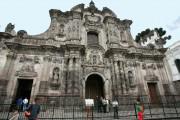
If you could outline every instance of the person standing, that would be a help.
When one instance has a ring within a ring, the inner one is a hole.
[[[25,111],[27,107],[28,103],[28,99],[25,97],[23,100],[23,111]]]
[[[140,102],[140,98],[138,96],[135,106],[135,108],[138,116],[138,120],[144,120],[144,114],[143,116],[144,112],[144,107],[142,103]]]
[[[115,98],[112,102],[112,106],[114,109],[114,119],[119,119],[118,112],[118,100]]]
[[[101,101],[99,96],[97,96],[96,100],[97,98],[97,112],[101,112]]]
[[[102,99],[103,107],[103,112],[106,113],[107,111],[106,110],[107,106],[107,102],[105,98]]]
[[[17,99],[16,104],[19,111],[23,110],[22,109],[23,100],[21,96],[20,98]]]
[[[40,112],[40,105],[37,103],[39,103],[39,99],[37,98],[36,97],[33,103],[33,104],[30,105],[27,110],[28,111],[30,112],[30,117],[29,115],[28,120],[37,120],[38,115]]]

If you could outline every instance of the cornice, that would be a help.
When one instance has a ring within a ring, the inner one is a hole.
[[[5,32],[0,32],[0,39],[3,38],[9,39],[15,37],[9,33]]]

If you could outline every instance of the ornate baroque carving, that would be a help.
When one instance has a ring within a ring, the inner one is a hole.
[[[80,27],[81,29],[80,25],[80,21],[78,20],[73,20],[75,21],[71,21],[70,20],[69,25],[67,28],[67,34],[68,32],[67,37],[67,39],[70,40],[79,40],[80,38]]]
[[[85,15],[85,21],[84,25],[88,28],[91,29],[95,29],[96,30],[103,27],[102,23],[101,22],[101,18],[99,16],[95,16]],[[93,27],[92,28],[92,26],[93,26]]]
[[[22,55],[19,60],[20,63],[27,62],[32,62],[36,64],[39,64],[40,62],[40,60],[38,56],[30,57],[31,56]]]
[[[24,63],[18,72],[17,70],[16,72],[16,76],[30,77],[36,77],[37,76],[37,72],[36,74],[34,67],[34,64],[26,63]]]

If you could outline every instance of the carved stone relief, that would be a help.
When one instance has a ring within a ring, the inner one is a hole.
[[[143,69],[146,70],[146,75],[144,77],[145,80],[148,81],[158,81],[158,77],[156,76],[154,72],[156,69],[155,65],[153,63],[147,64],[143,63],[142,66]]]
[[[37,75],[37,74],[34,67],[36,65],[34,64],[39,64],[40,62],[40,60],[38,56],[31,56],[23,55],[19,58],[19,62],[21,65],[20,69],[17,71],[16,70],[16,75],[19,76],[29,76],[36,77]]]
[[[40,60],[38,56],[33,56],[35,57],[30,56],[22,55],[19,60],[20,63],[29,62],[36,63],[34,64],[39,64],[40,62]]]
[[[90,50],[87,55],[87,64],[94,65],[103,65],[102,53],[100,51],[94,50]]]
[[[23,63],[23,64],[20,69],[21,70],[16,71],[16,76],[25,76],[23,77],[29,76],[36,77],[37,75],[36,71],[35,73],[34,64],[32,63]]]
[[[61,37],[60,38],[65,36],[64,30],[65,26],[64,24],[60,24],[58,27],[58,30],[57,37]]]
[[[108,27],[108,31],[109,41],[113,43],[119,43],[119,40],[120,36],[119,31],[117,25],[113,24],[109,24]]]
[[[85,15],[84,19],[85,17],[85,23],[84,24],[87,28],[91,28],[91,26],[95,26],[94,27],[95,30],[99,28],[103,28],[101,27],[103,26],[101,22],[101,18],[99,16],[95,16]]]
[[[61,57],[49,56],[45,56],[43,59],[46,61],[54,63],[62,64],[63,62],[63,58]]]
[[[67,28],[67,34],[68,32],[67,37],[67,39],[70,40],[79,40],[80,38],[80,27],[81,29],[80,25],[81,27],[80,22],[79,20],[73,20],[75,21],[70,21]]]

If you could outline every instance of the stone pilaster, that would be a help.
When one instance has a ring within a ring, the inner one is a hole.
[[[73,79],[74,79],[73,76],[73,68],[74,70],[73,65],[73,58],[70,58],[69,60],[68,71],[69,69],[68,73],[69,72],[68,76],[68,80],[67,80],[69,85],[68,88],[68,94],[72,94],[73,89],[72,91],[72,89],[73,85],[72,87]]]
[[[119,94],[121,87],[118,83],[120,80],[119,74],[118,61],[114,61],[115,74],[116,78],[115,83],[115,87],[116,91],[115,89],[115,95],[119,95]]]
[[[112,87],[111,85],[112,91],[111,90],[112,93],[112,97],[116,96],[115,95],[115,81],[116,79],[115,74],[115,70],[113,60],[111,58],[111,68],[110,66],[111,75]]]
[[[74,72],[75,70],[74,74],[75,73],[74,77],[75,81],[75,94],[79,94],[79,91],[80,87],[79,89],[80,83],[80,75],[79,77],[80,71],[80,58],[76,58],[75,61],[75,67],[73,68],[75,68]]]
[[[50,70],[49,72],[50,64],[51,63],[49,63],[51,58],[49,57],[51,56],[46,56],[43,58],[44,62],[43,60],[43,65],[41,73],[41,77],[39,78],[41,78],[39,90],[40,94],[46,94],[48,90],[48,86],[49,74]]]
[[[50,69],[49,69],[51,65],[50,64],[51,58],[52,57],[48,56],[44,58],[43,68],[42,69],[42,73],[41,80],[44,81],[48,81],[49,79],[49,74],[50,70],[49,72]]]
[[[128,85],[129,83],[126,78],[125,73],[125,68],[124,70],[125,66],[125,65],[124,61],[120,61],[120,65],[119,63],[120,69],[120,76],[122,83],[122,88],[123,94],[127,94],[128,92]]]
[[[138,89],[137,93],[138,92],[137,94],[142,95],[146,95],[146,93],[144,87],[144,78],[142,77],[144,77],[141,70],[143,69],[140,67],[140,63],[136,62],[134,63],[136,64],[133,64],[135,71],[136,83],[135,84],[137,85]]]
[[[4,67],[3,73],[1,77],[2,80],[10,80],[11,74],[14,69],[14,64],[16,57],[17,57],[15,53],[11,52],[7,55],[7,59],[6,63]]]
[[[69,59],[68,58],[64,58],[64,79],[65,77],[64,84],[64,94],[67,94],[68,90],[68,82],[69,70],[68,65],[69,67]]]

